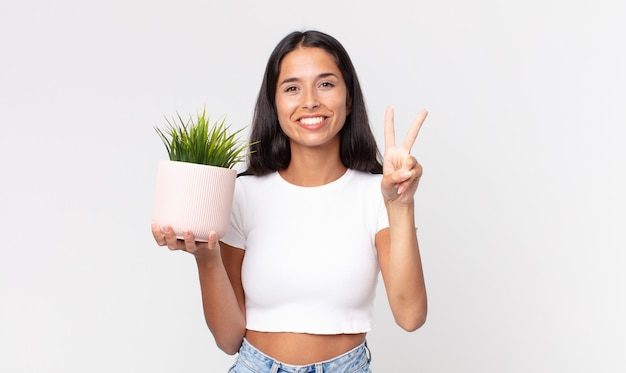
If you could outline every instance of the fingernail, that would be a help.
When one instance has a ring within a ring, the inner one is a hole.
[[[411,171],[404,170],[400,172],[400,177],[404,178],[408,178],[412,175],[411,172]]]
[[[167,226],[163,227],[163,232],[166,233],[170,233],[171,231],[171,227]]]
[[[405,187],[403,186],[399,186],[397,190],[397,194],[401,194],[405,191]]]

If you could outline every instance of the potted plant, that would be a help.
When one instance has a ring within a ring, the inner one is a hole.
[[[159,160],[152,220],[162,226],[166,224],[172,226],[177,237],[182,239],[184,230],[190,230],[198,241],[208,241],[208,236],[211,231],[215,231],[220,239],[226,232],[229,224],[237,170],[232,168],[247,157],[250,144],[237,138],[243,129],[230,133],[224,117],[211,124],[205,108],[202,113],[191,117],[186,123],[179,114],[172,121],[166,119],[167,124],[164,128],[154,127],[167,149],[169,160]]]

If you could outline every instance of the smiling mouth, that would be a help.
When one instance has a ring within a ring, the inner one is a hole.
[[[319,124],[324,121],[325,118],[323,117],[310,117],[308,118],[303,118],[298,121],[303,125],[312,126]]]

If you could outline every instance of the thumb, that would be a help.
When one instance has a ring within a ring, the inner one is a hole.
[[[209,250],[214,250],[219,248],[219,244],[217,234],[215,231],[210,231],[208,237],[208,246]]]

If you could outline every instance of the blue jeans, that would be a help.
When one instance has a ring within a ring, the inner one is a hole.
[[[371,357],[370,352],[365,342],[351,350],[341,355],[330,360],[325,361],[302,366],[285,364],[266,355],[254,347],[244,339],[235,363],[230,369],[228,373],[371,373],[370,366]]]

